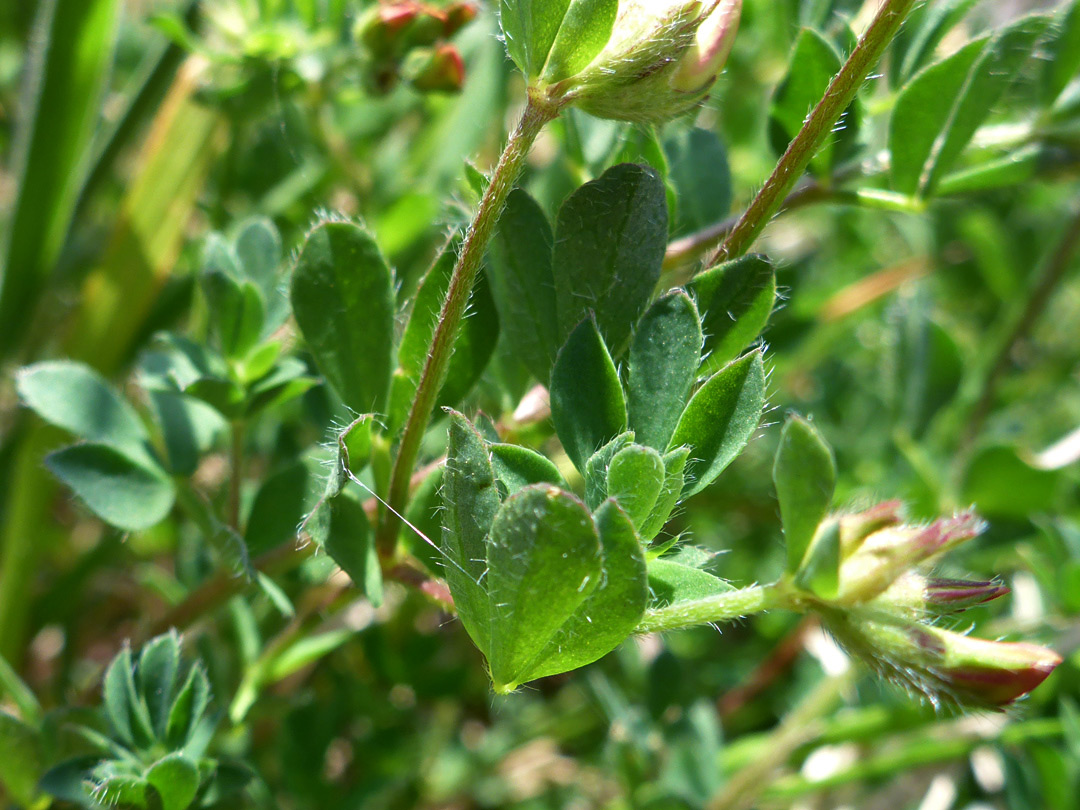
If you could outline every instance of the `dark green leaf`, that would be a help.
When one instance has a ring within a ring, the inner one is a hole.
[[[602,555],[597,530],[586,507],[572,495],[549,485],[529,486],[506,500],[495,517],[487,550],[487,579],[490,603],[491,637],[488,658],[493,685],[497,693],[506,693],[519,687],[541,663],[546,645],[596,588],[601,580]]]
[[[635,527],[642,526],[653,510],[664,485],[666,475],[663,459],[655,449],[632,443],[617,453],[609,463],[607,476],[608,482],[607,491],[608,497],[614,499],[630,518]]]
[[[787,570],[792,573],[798,569],[819,525],[830,509],[835,488],[836,468],[832,450],[813,426],[801,417],[791,415],[784,426],[774,461],[773,477],[779,501],[787,551]]]
[[[318,508],[325,513],[328,524],[323,545],[327,553],[349,576],[357,586],[361,588],[374,607],[382,605],[383,586],[380,566],[369,522],[362,505],[351,497],[342,495],[328,500]]]
[[[268,476],[263,482],[256,496],[247,522],[244,540],[252,554],[260,554],[288,542],[295,542],[298,527],[305,517],[315,506],[322,491],[318,475],[305,463],[295,463]]]
[[[201,279],[202,288],[207,301],[215,334],[222,352],[228,357],[236,359],[242,358],[255,344],[262,332],[265,313],[265,304],[262,293],[254,283],[243,280],[221,270],[211,269],[203,272]]]
[[[767,323],[773,308],[776,296],[775,269],[765,256],[749,255],[717,266],[699,275],[688,287],[701,312],[704,337],[702,373],[712,373],[739,355],[755,340]]]
[[[600,582],[567,622],[558,629],[537,659],[537,663],[525,679],[530,680],[576,669],[597,660],[618,646],[633,633],[644,611],[648,597],[646,568],[639,539],[628,516],[612,501],[606,501],[596,513],[595,519],[601,545],[602,569]]]
[[[443,497],[447,512],[442,538],[441,547],[446,556],[445,575],[463,624],[477,646],[486,654],[489,649],[489,612],[487,594],[482,582],[487,566],[487,552],[486,539],[500,504],[500,500],[494,473],[485,441],[463,415],[451,411],[446,467],[443,486]]]
[[[140,653],[137,672],[137,681],[138,689],[145,699],[155,734],[159,738],[164,739],[168,718],[176,687],[180,661],[179,638],[174,631],[153,639],[144,646]]]
[[[560,334],[568,335],[591,310],[595,313],[598,326],[607,343],[617,355],[624,347],[632,328],[647,306],[658,281],[666,247],[668,228],[665,188],[659,176],[652,168],[632,164],[620,164],[606,171],[601,177],[582,186],[567,199],[559,213],[553,257],[553,267]]]
[[[160,390],[149,390],[148,395],[149,401],[160,426],[166,449],[169,469],[172,474],[190,476],[195,472],[202,455],[210,451],[228,426],[220,412],[198,399],[179,392]]]
[[[579,470],[584,471],[586,463],[595,451],[626,429],[626,408],[621,384],[617,371],[594,320],[590,317],[580,323],[573,331],[557,357],[552,373],[550,389],[552,417],[556,430],[570,459]]]
[[[692,466],[688,472],[683,496],[689,497],[707,487],[739,454],[758,426],[765,397],[765,382],[761,352],[752,352],[719,371],[702,386],[687,405],[671,442],[671,448],[689,447]]]
[[[668,181],[675,187],[677,203],[677,219],[674,231],[677,235],[701,230],[723,220],[729,213],[732,203],[732,182],[726,147],[715,132],[699,128],[689,128],[677,132],[664,140],[663,145],[668,164]]]
[[[549,380],[551,366],[561,344],[552,267],[553,233],[546,216],[535,200],[522,190],[515,190],[509,196],[506,208],[499,221],[497,232],[491,244],[487,274],[498,312],[501,329],[514,352],[539,381]]]
[[[512,494],[529,485],[545,483],[561,486],[565,486],[557,467],[545,457],[525,447],[509,444],[496,443],[490,446],[491,461],[495,475],[506,489],[507,494]]]
[[[169,711],[165,742],[170,748],[177,749],[184,747],[200,721],[209,703],[209,683],[205,672],[200,664],[195,664],[190,670],[184,685],[180,690]]]
[[[700,363],[703,331],[697,309],[689,295],[680,290],[663,297],[654,303],[643,317],[634,335],[629,352],[629,374],[627,387],[628,423],[641,444],[662,450],[666,448],[685,406]]]
[[[162,810],[186,810],[194,800],[200,784],[199,768],[196,764],[180,753],[173,753],[155,762],[146,773],[145,779],[160,797]]]
[[[130,648],[126,647],[114,658],[106,672],[103,688],[103,695],[108,719],[117,737],[129,745],[145,747],[151,744],[155,737],[153,725],[147,705],[139,691],[135,678],[135,668]]]
[[[615,455],[635,440],[634,432],[624,432],[599,449],[588,460],[584,474],[585,482],[586,503],[590,510],[597,510],[604,500],[608,499],[608,470],[611,462]]]
[[[147,446],[148,435],[135,410],[109,386],[99,374],[84,364],[68,361],[49,361],[22,368],[15,374],[16,389],[23,403],[44,419],[83,439],[111,444],[143,459],[150,458]]]
[[[683,447],[671,451],[664,456],[665,476],[663,485],[652,512],[641,527],[639,532],[644,541],[650,541],[663,529],[681,498],[685,483],[684,471],[690,454],[689,448]]]
[[[309,233],[301,252],[292,280],[291,298],[295,317],[319,368],[347,406],[359,413],[379,413],[382,409],[388,393],[391,371],[395,312],[392,274],[370,234],[359,226],[346,223],[324,223]]]
[[[171,510],[175,499],[173,484],[162,470],[150,467],[145,463],[110,445],[89,442],[68,447],[50,454],[45,461],[47,468],[77,495],[101,519],[118,528],[129,531],[143,530],[155,525],[165,518]]]

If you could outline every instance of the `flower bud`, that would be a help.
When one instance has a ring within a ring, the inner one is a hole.
[[[444,36],[448,38],[452,36],[477,17],[478,11],[476,4],[471,2],[458,2],[450,5],[444,11],[445,17]]]
[[[1017,642],[997,642],[974,638],[935,628],[928,628],[927,632],[934,634],[943,646],[942,662],[935,667],[946,688],[964,699],[992,706],[1003,706],[1032,691],[1044,681],[1063,660],[1052,650],[1031,643]]]
[[[414,0],[403,0],[399,2],[380,3],[368,9],[357,21],[352,31],[356,41],[365,47],[375,56],[384,57],[402,53],[412,47],[432,45],[442,36],[448,21],[442,11],[428,7]]]
[[[891,612],[902,611],[914,618],[920,618],[930,614],[942,615],[957,613],[1008,594],[1011,590],[1001,581],[971,581],[955,579],[928,578],[917,572],[910,571],[901,576],[870,604]]]
[[[410,53],[402,69],[403,76],[418,90],[425,92],[442,92],[451,93],[460,92],[465,82],[465,67],[461,56],[455,47],[447,44],[433,48],[416,49]]]
[[[573,76],[540,78],[554,83],[537,88],[550,102],[560,105],[573,104],[597,117],[648,123],[667,120],[691,109],[703,100],[721,71],[731,49],[741,14],[742,0],[622,0],[607,44],[590,63]]]
[[[951,518],[941,519],[927,527],[903,526],[888,526],[870,534],[842,560],[839,576],[839,588],[835,604],[850,605],[863,603],[880,595],[910,569],[981,533],[984,525],[970,512]]]
[[[847,611],[828,611],[823,615],[828,628],[845,648],[862,659],[880,675],[924,696],[936,705],[944,701],[970,705],[1001,707],[1010,703],[1038,687],[1061,662],[1061,657],[1053,651],[1035,644],[986,641],[863,608]]]

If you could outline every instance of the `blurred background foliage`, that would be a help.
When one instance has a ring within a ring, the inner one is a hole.
[[[259,228],[269,244],[271,292],[311,224],[328,215],[364,220],[393,266],[402,313],[451,226],[465,222],[476,200],[474,168],[489,168],[522,101],[523,85],[505,56],[490,6],[450,39],[466,67],[462,92],[430,92],[407,59],[373,59],[352,37],[366,4],[349,0],[38,0],[0,5],[0,436],[0,703],[27,728],[60,727],[98,700],[101,672],[126,637],[142,641],[173,623],[185,631],[185,653],[204,662],[213,698],[215,755],[251,766],[244,803],[278,808],[653,807],[1072,808],[1080,785],[1080,326],[1080,276],[1074,243],[1080,230],[1080,24],[1075,4],[1057,9],[1048,34],[986,111],[970,146],[932,194],[900,200],[887,183],[891,115],[912,75],[984,32],[1036,9],[1028,2],[933,0],[919,7],[786,213],[773,222],[759,248],[776,260],[783,300],[765,332],[774,424],[788,408],[809,414],[837,452],[840,501],[854,506],[899,497],[922,519],[974,504],[991,528],[949,561],[950,573],[1006,580],[1013,596],[964,615],[984,637],[1022,637],[1053,645],[1067,660],[1043,687],[1007,716],[951,717],[851,668],[813,625],[784,613],[639,640],[579,672],[547,679],[507,698],[493,698],[480,658],[462,630],[421,593],[389,580],[381,607],[358,595],[325,556],[293,552],[295,528],[321,490],[331,428],[349,420],[323,385],[300,384],[245,411],[205,415],[195,457],[169,468],[192,497],[148,529],[123,533],[97,519],[46,473],[41,459],[63,436],[17,404],[15,369],[61,355],[87,363],[124,391],[162,446],[167,418],[151,381],[163,358],[207,341],[212,317],[199,283],[218,246]],[[846,0],[748,0],[730,65],[701,113],[654,133],[569,112],[543,135],[524,182],[550,214],[575,187],[619,160],[649,161],[665,173],[675,214],[668,268],[674,281],[700,258],[703,233],[743,209],[827,80],[875,4]],[[767,425],[726,476],[668,526],[719,552],[711,568],[737,584],[768,580],[782,570],[784,554],[769,470],[779,430]],[[513,413],[531,381],[501,344],[466,407],[483,409],[514,440],[545,447],[550,427],[515,423]],[[36,776],[88,745],[58,733],[0,753],[3,802],[46,807]],[[232,497],[245,550],[215,544],[199,507],[227,516]],[[286,322],[271,337],[301,380],[315,375]],[[266,572],[255,586],[230,573],[248,551]],[[439,519],[419,497],[414,522],[431,536]],[[243,422],[239,476],[225,423]],[[428,450],[437,457],[446,425],[435,425]]]

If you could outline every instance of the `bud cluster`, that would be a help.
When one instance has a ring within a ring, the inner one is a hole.
[[[458,49],[448,40],[477,16],[477,4],[470,2],[455,2],[440,6],[414,0],[381,0],[361,14],[353,29],[354,38],[362,48],[365,65],[365,77],[370,91],[379,95],[388,93],[403,80],[419,91],[452,93],[462,90],[465,78],[464,64]]]
[[[835,464],[830,447],[808,421],[792,416],[785,426],[774,470],[789,554],[788,573],[780,584],[791,604],[819,614],[827,628],[846,648],[884,676],[891,677],[936,703],[945,700],[981,706],[1002,706],[1030,692],[1042,682],[1062,660],[1055,652],[1032,644],[984,641],[934,626],[936,618],[961,612],[1010,592],[1002,582],[935,578],[927,572],[944,554],[980,534],[986,526],[970,510],[923,525],[906,523],[900,501],[889,501],[861,511],[828,513],[835,483]]]

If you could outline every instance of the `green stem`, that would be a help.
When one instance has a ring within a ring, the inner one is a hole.
[[[445,379],[453,348],[475,279],[509,194],[524,168],[530,148],[544,126],[557,115],[557,109],[530,98],[520,122],[509,140],[495,169],[461,249],[442,308],[402,437],[391,475],[388,497],[389,506],[379,528],[377,543],[380,556],[393,557],[400,523],[399,514],[405,509],[410,480],[422,440]]]
[[[636,630],[637,633],[659,632],[703,624],[724,622],[754,614],[770,609],[788,607],[788,600],[777,585],[748,587],[693,601],[682,602],[664,607],[646,611]]]
[[[236,531],[240,532],[241,492],[244,456],[244,426],[242,422],[236,420],[231,426],[229,484],[227,524]]]
[[[811,160],[831,134],[836,124],[854,99],[857,92],[892,40],[914,4],[916,0],[884,0],[876,16],[852,53],[830,84],[823,98],[813,110],[800,131],[791,142],[764,186],[721,246],[718,257],[722,260],[737,258],[746,252],[780,208],[784,200],[803,175]]]

